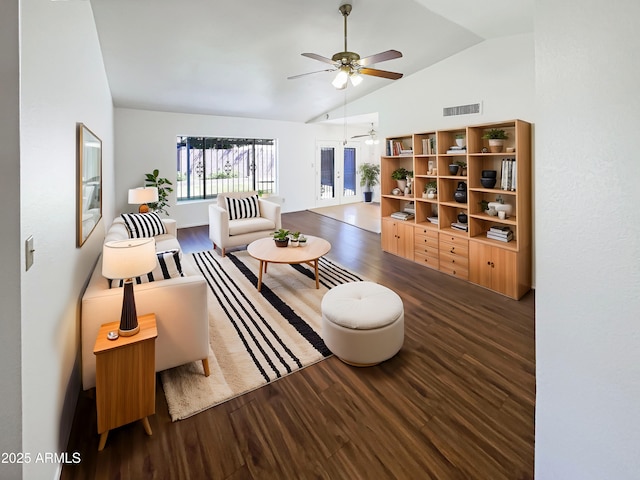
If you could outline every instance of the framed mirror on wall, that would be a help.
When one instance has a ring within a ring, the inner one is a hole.
[[[102,216],[102,142],[93,132],[82,123],[77,123],[77,247],[81,247],[95,228]]]

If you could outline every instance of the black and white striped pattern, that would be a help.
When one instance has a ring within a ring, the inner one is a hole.
[[[254,218],[260,216],[258,199],[258,195],[254,195],[246,198],[237,198],[225,196],[226,206],[229,216],[229,220],[232,220],[246,218]]]
[[[180,259],[180,253],[178,249],[156,252],[157,260],[157,264],[153,271],[139,277],[135,277],[133,280],[134,284],[142,284],[160,280],[180,277],[184,276]],[[110,288],[116,288],[121,287],[125,284],[123,279],[110,280]]]
[[[212,252],[193,253],[193,259],[209,285],[211,291],[224,313],[225,318],[216,318],[220,322],[230,322],[238,339],[225,339],[225,343],[240,341],[251,358],[251,362],[259,372],[263,382],[269,382],[304,366],[293,345],[286,344],[281,335],[277,324],[281,321],[294,329],[300,337],[299,342],[308,342],[318,353],[318,359],[331,355],[319,334],[303,317],[277,295],[269,286],[269,282],[264,279],[260,293],[241,288],[239,280],[227,270],[236,268],[240,273],[240,278],[244,277],[254,288],[257,284],[256,269],[246,265],[242,260],[248,256],[246,252],[228,253],[225,261]],[[320,283],[327,288],[343,283],[362,280],[359,276],[322,257],[319,263]],[[310,287],[315,293],[315,275],[310,267],[303,265],[286,265],[288,275],[302,275],[308,277]],[[279,316],[277,320],[268,317],[265,312],[274,309]],[[255,295],[259,296],[258,301],[250,299]],[[319,315],[320,306],[318,302],[316,315]],[[229,261],[234,265],[222,265]],[[261,306],[265,301],[268,307]]]
[[[121,215],[123,219],[130,238],[146,238],[155,236],[166,233],[166,229],[158,214],[154,212],[139,214],[127,214],[125,213]]]

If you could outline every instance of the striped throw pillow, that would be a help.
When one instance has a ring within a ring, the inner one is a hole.
[[[153,271],[139,277],[135,277],[133,280],[134,284],[142,284],[160,280],[180,277],[184,276],[180,260],[179,250],[175,249],[155,253],[157,256],[157,264]],[[114,279],[110,281],[110,288],[114,288],[123,287],[124,283],[124,279]]]
[[[138,214],[123,214],[121,215],[125,223],[130,238],[145,238],[152,237],[166,233],[166,229],[158,214],[154,212]]]
[[[232,220],[246,218],[254,218],[260,216],[258,199],[258,195],[243,198],[225,197],[226,204],[226,208],[229,214],[229,220]]]

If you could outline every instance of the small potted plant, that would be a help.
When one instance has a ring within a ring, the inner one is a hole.
[[[286,229],[280,229],[272,233],[275,243],[277,247],[287,247],[288,245],[289,239],[289,235],[290,231]]]
[[[379,183],[380,165],[369,163],[364,163],[359,165],[358,172],[360,175],[360,186],[363,187],[364,202],[368,203],[372,201],[373,193],[372,188]]]
[[[391,173],[392,179],[396,180],[398,184],[398,187],[402,193],[404,191],[407,184],[407,176],[411,173],[411,177],[414,173],[408,171],[405,167],[400,167]]]
[[[298,238],[299,246],[302,247],[306,246],[307,242],[307,238],[302,234],[300,234],[300,236]]]
[[[299,246],[299,242],[300,232],[297,231],[295,232],[290,233],[290,243],[289,243],[291,247],[297,247]]]
[[[454,162],[460,167],[460,173],[462,176],[466,176],[467,174],[467,163],[463,161],[458,161]]]
[[[466,144],[465,139],[465,135],[460,133],[461,134],[456,134],[455,137],[456,145],[459,147],[465,147]]]
[[[437,197],[437,183],[435,180],[427,183],[424,188],[423,194],[423,198],[432,199],[438,198]]]
[[[489,142],[489,148],[492,153],[499,153],[503,151],[504,145],[504,140],[508,139],[507,133],[502,129],[489,129],[486,133],[482,135],[482,139],[487,139]]]

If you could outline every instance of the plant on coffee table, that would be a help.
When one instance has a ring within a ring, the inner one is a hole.
[[[280,229],[272,233],[272,235],[276,244],[276,246],[281,247],[286,247],[288,244],[290,231],[286,229]]]

